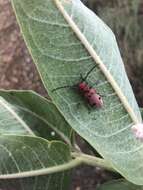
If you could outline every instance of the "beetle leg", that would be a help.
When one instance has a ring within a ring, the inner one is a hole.
[[[76,89],[77,87],[77,85],[71,85],[73,86],[68,85],[66,86],[64,86],[58,87],[52,90],[52,92],[62,89],[68,88],[71,89]]]

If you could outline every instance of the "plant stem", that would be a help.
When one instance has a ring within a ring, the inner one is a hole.
[[[76,142],[76,132],[74,130],[72,133],[72,141],[71,145],[72,143],[72,148],[73,152],[81,152],[80,148]]]
[[[72,155],[74,158],[80,158],[81,162],[88,165],[94,166],[98,166],[106,169],[112,171],[116,172],[115,170],[111,165],[111,164],[103,159],[93,156],[81,153],[79,153],[73,152]]]
[[[71,153],[74,158],[74,159],[69,161],[69,162],[59,165],[50,167],[48,168],[40,169],[29,171],[23,171],[19,173],[8,174],[0,175],[0,179],[5,179],[20,178],[36,176],[50,174],[64,171],[73,168],[82,164],[87,164],[93,166],[98,166],[106,169],[112,171],[116,172],[113,168],[108,162],[103,159],[96,157],[81,153],[76,152],[72,152],[74,153]]]
[[[81,164],[82,162],[81,158],[76,157],[78,158],[73,159],[66,163],[59,165],[56,166],[52,166],[48,168],[39,169],[35,170],[27,171],[22,171],[18,173],[8,174],[6,174],[0,175],[0,179],[10,179],[30,177],[43,175],[56,173],[59,172],[60,172],[71,169]]]

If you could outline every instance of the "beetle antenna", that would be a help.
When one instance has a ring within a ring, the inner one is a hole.
[[[56,91],[60,89],[69,88],[76,88],[78,86],[74,85],[72,86],[66,85],[68,86],[64,86],[58,87],[52,90],[52,92]]]
[[[85,82],[91,72],[95,69],[96,65],[90,69],[87,73],[85,77],[83,79]]]

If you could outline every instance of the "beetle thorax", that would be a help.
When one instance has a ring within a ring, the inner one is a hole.
[[[87,92],[91,89],[90,88],[86,82],[81,82],[81,84],[80,82],[78,86],[80,91],[83,92]]]

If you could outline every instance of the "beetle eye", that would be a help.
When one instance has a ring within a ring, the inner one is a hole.
[[[99,97],[99,99],[100,101],[101,97]]]

